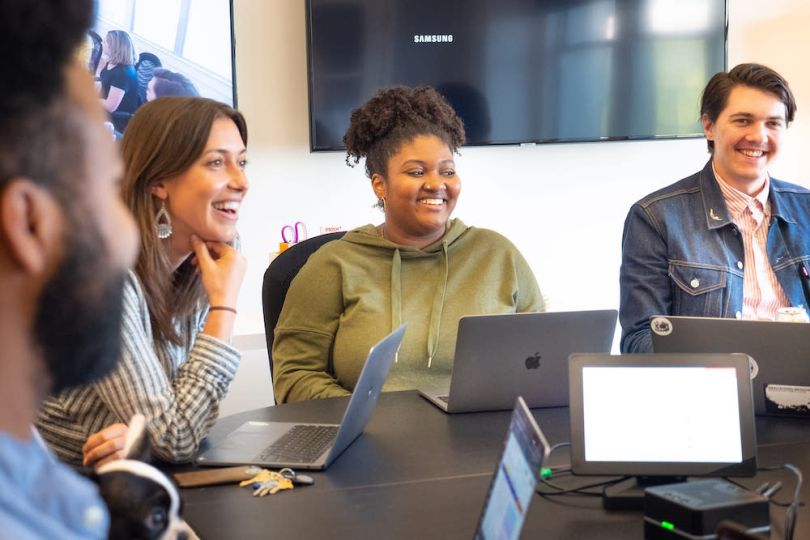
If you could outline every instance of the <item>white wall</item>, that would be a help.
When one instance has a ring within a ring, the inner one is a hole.
[[[456,162],[464,187],[455,215],[469,224],[495,229],[509,237],[526,256],[553,310],[618,307],[618,278],[622,224],[629,206],[643,195],[701,169],[708,157],[703,139],[669,141],[620,142],[465,148]],[[370,208],[375,199],[361,168],[347,168],[340,153],[309,153],[308,126],[305,4],[303,0],[234,0],[238,101],[249,123],[250,193],[244,205],[240,222],[243,249],[250,263],[239,304],[238,334],[262,333],[261,280],[271,252],[277,249],[281,224],[304,221],[312,234],[321,226],[352,226],[381,221],[381,214]],[[730,0],[729,65],[756,60],[776,68],[790,81],[800,107],[781,157],[772,169],[772,175],[809,186],[810,108],[810,72],[803,64],[810,49],[810,3],[805,0]]]

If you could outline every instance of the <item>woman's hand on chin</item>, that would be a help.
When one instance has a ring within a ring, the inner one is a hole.
[[[246,258],[234,248],[225,243],[219,242],[204,242],[195,235],[191,236],[192,247],[195,253],[196,263],[201,275],[203,285],[212,306],[221,306],[235,308],[238,295],[244,276],[247,264]]]

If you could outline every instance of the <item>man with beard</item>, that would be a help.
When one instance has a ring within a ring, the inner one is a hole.
[[[120,198],[116,181],[122,171],[88,73],[70,60],[93,16],[93,0],[0,0],[0,57],[4,58],[7,76],[0,78],[0,300],[0,343],[0,475],[0,538],[105,538],[109,519],[94,486],[52,458],[32,428],[40,403],[47,394],[91,381],[109,372],[118,356],[122,285],[126,267],[132,264],[138,243],[133,221]]]

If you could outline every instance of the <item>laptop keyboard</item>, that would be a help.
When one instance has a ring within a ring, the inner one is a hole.
[[[287,463],[313,463],[332,444],[336,436],[339,426],[319,425],[295,425],[290,430],[259,454],[253,461],[260,462]]]

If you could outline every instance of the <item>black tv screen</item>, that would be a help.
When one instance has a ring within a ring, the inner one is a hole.
[[[469,144],[474,145],[689,137],[703,135],[698,113],[700,93],[711,75],[726,68],[726,0],[307,0],[311,149],[316,150],[340,150],[352,109],[371,97],[380,86],[431,84],[445,96],[464,119]]]

